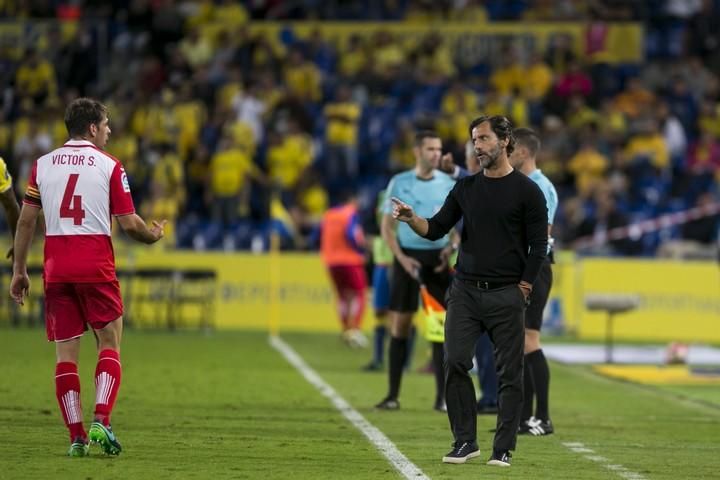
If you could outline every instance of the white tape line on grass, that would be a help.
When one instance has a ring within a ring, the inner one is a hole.
[[[403,455],[391,441],[379,430],[369,422],[345,400],[310,367],[305,362],[288,344],[278,337],[270,336],[270,344],[284,356],[288,362],[296,368],[308,382],[314,386],[321,394],[330,400],[337,410],[370,440],[373,445],[387,458],[395,469],[406,479],[421,480],[429,479],[424,472]]]
[[[591,449],[586,447],[583,443],[575,442],[564,442],[563,445],[567,448],[576,453],[583,454],[584,458],[597,463],[621,477],[628,480],[645,480],[644,476],[636,472],[631,471],[619,464],[614,464],[607,458],[597,454]]]

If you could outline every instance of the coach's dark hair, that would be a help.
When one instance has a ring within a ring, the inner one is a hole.
[[[98,101],[90,98],[78,98],[71,102],[66,109],[64,121],[70,137],[79,137],[85,135],[92,124],[100,124],[107,112],[107,107]]]
[[[479,125],[485,122],[489,123],[492,130],[500,140],[508,139],[508,143],[506,147],[506,152],[508,156],[514,151],[515,141],[513,133],[513,127],[510,121],[504,116],[497,115],[493,116],[481,116],[475,119],[470,123],[469,130],[470,137],[472,138],[472,130]]]
[[[418,147],[422,146],[424,140],[429,138],[430,139],[440,139],[440,137],[435,131],[429,130],[420,130],[415,135],[415,146]]]
[[[520,145],[528,149],[531,156],[535,157],[541,149],[541,140],[534,130],[527,128],[516,128],[513,133],[516,145]]]

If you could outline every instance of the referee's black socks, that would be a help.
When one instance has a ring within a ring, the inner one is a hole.
[[[392,336],[390,341],[389,350],[389,387],[388,398],[393,399],[398,399],[402,375],[406,360],[407,353],[408,339],[406,338],[399,338]]]
[[[525,355],[524,390],[525,388],[523,406],[522,419],[526,421],[532,414],[533,396],[536,402],[535,417],[543,421],[549,421],[549,416],[548,397],[550,376],[548,364],[541,348]]]
[[[442,403],[445,399],[445,381],[444,358],[444,343],[432,342],[432,355],[434,374],[436,385],[436,403]]]

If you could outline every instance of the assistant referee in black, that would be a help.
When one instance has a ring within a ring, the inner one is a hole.
[[[411,207],[397,198],[393,198],[393,217],[407,223],[416,233],[431,240],[443,237],[462,217],[463,226],[455,277],[448,292],[445,338],[446,399],[449,419],[455,442],[452,451],[442,458],[445,463],[465,463],[469,458],[478,457],[475,389],[469,373],[476,342],[482,333],[487,331],[494,345],[494,354],[499,386],[498,390],[499,408],[493,452],[488,461],[489,465],[510,466],[511,450],[515,449],[523,395],[524,312],[532,286],[546,257],[548,216],[545,198],[539,187],[523,174],[513,169],[508,159],[514,148],[513,125],[503,116],[481,116],[471,123],[469,129],[476,155],[484,169],[482,173],[464,178],[457,182],[437,214],[428,219],[417,216]]]

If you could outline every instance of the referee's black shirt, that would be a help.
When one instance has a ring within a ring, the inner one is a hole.
[[[547,253],[548,229],[547,207],[543,193],[535,183],[522,173],[514,170],[509,174],[500,178],[486,177],[482,172],[459,180],[448,195],[443,206],[428,222],[429,226],[426,238],[433,240],[441,238],[462,218],[463,222],[460,250],[456,268],[458,278],[465,280],[475,280],[496,283],[507,283],[525,281],[533,284]]]

